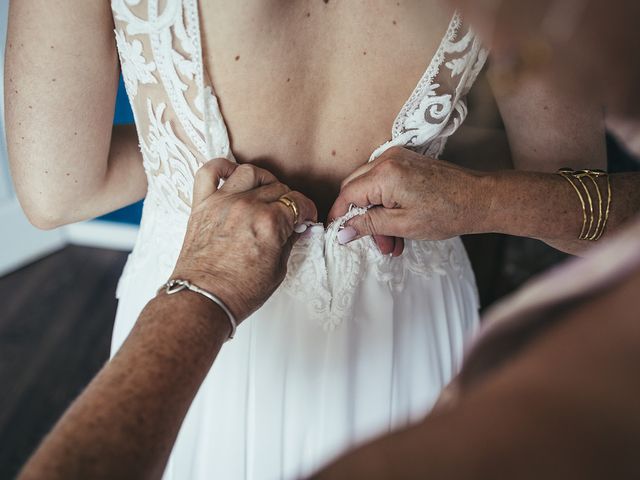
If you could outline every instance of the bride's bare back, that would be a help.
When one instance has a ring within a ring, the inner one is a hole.
[[[274,172],[281,180],[306,193],[317,202],[321,214],[326,212],[335,198],[341,181],[357,167],[367,161],[372,151],[390,138],[392,123],[427,67],[449,24],[453,11],[436,0],[374,1],[215,0],[200,2],[205,64],[218,97],[231,139],[231,146],[237,160],[256,162]]]

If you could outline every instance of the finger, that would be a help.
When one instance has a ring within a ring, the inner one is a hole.
[[[393,237],[382,235],[374,235],[373,238],[380,251],[384,255],[388,255],[392,253],[395,248],[395,237]]]
[[[250,164],[241,164],[243,165],[238,165],[233,173],[227,180],[221,189],[229,193],[238,193],[250,190],[256,187],[277,182],[276,177],[268,171]]]
[[[295,221],[300,222],[308,221],[316,223],[317,219],[317,211],[314,203],[300,192],[292,191],[285,195],[296,204],[298,211],[298,218],[296,219],[292,208],[277,200],[267,205],[277,213],[277,224],[275,232],[278,236],[281,246],[287,245],[294,233]]]
[[[293,247],[299,235],[291,235],[287,240],[282,250],[281,257],[281,266],[286,273],[287,266],[289,257]]]
[[[395,246],[393,251],[392,254],[393,257],[398,257],[402,255],[404,249],[405,243],[405,242],[404,238],[400,237],[395,237]]]
[[[369,235],[378,236],[400,236],[401,227],[400,223],[402,211],[398,209],[389,209],[382,207],[375,207],[368,210],[365,214],[355,217],[347,222],[347,226],[352,227],[355,231],[353,238],[350,241]]]
[[[298,191],[291,191],[286,193],[286,197],[293,201],[298,208],[299,213],[297,221],[301,223],[306,221],[316,223],[317,221],[317,210],[313,201]],[[294,217],[292,209],[276,199],[274,202],[287,216],[286,217],[293,231],[294,223]]]
[[[224,158],[217,158],[207,162],[196,172],[193,190],[193,199],[192,203],[194,206],[199,204],[211,195],[217,191],[221,179],[225,179],[231,176],[238,165]]]
[[[345,186],[356,178],[361,176],[368,172],[372,169],[379,163],[380,159],[379,158],[375,160],[367,163],[357,168],[348,176],[341,182],[341,189],[345,187]]]
[[[281,197],[286,194],[288,194],[291,190],[288,186],[280,182],[271,183],[271,184],[260,186],[250,192],[254,197],[256,201],[265,203],[269,203],[277,201]]]
[[[331,221],[346,214],[352,204],[362,207],[373,205],[383,205],[383,191],[379,176],[375,175],[375,170],[370,170],[351,181],[343,187],[330,210],[328,217]]]

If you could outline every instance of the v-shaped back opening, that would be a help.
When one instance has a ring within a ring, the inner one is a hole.
[[[415,101],[425,93],[429,88],[438,74],[441,66],[445,59],[446,46],[454,41],[462,22],[460,14],[455,10],[434,53],[429,61],[423,74],[418,80],[412,92],[398,111],[390,128],[392,139],[396,137],[401,128],[402,119]],[[200,0],[183,0],[189,13],[193,17],[191,23],[197,30],[193,31],[194,38],[198,38],[198,49],[199,69],[201,77],[202,88],[209,88],[215,97],[216,92],[212,77],[207,66],[204,62],[202,28],[200,14]],[[221,122],[225,123],[224,117],[220,109],[217,113]],[[374,152],[378,150],[386,144],[381,144]],[[212,120],[205,116],[205,122]],[[227,136],[227,142],[231,141]]]

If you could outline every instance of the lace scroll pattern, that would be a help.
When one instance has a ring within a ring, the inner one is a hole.
[[[205,160],[217,156],[230,157],[229,138],[214,94],[211,88],[205,86],[202,61],[202,53],[196,0],[112,0],[111,4],[116,26],[115,33],[125,86],[133,109],[150,188],[161,193],[155,197],[161,201],[164,210],[182,215],[189,214],[195,173]]]
[[[441,43],[427,69],[409,98],[398,114],[392,126],[391,140],[379,147],[371,156],[370,161],[392,146],[402,146],[431,157],[438,158],[444,149],[447,140],[459,127],[467,116],[466,96],[486,62],[488,54],[473,31],[463,24],[461,16],[456,12]]]

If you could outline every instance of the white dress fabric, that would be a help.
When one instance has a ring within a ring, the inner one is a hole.
[[[460,240],[408,242],[401,258],[383,257],[369,237],[341,247],[335,238],[343,219],[301,238],[293,248],[285,281],[269,301],[241,325],[234,340],[225,344],[185,419],[165,473],[165,479],[262,479],[295,478],[309,474],[339,453],[376,435],[405,425],[428,412],[441,391],[458,370],[465,342],[478,324],[478,305],[474,276]],[[149,186],[137,243],[128,261],[118,287],[119,305],[113,334],[112,353],[121,346],[142,309],[172,272],[186,229],[195,172],[205,160],[217,157],[233,159],[226,127],[203,64],[197,0],[112,0],[116,38],[125,84],[134,113]],[[442,43],[392,126],[391,140],[371,154],[372,160],[392,145],[401,145],[436,158],[442,153],[447,137],[454,133],[466,116],[465,98],[488,55],[457,13],[452,19]],[[363,213],[356,208],[349,215]]]

